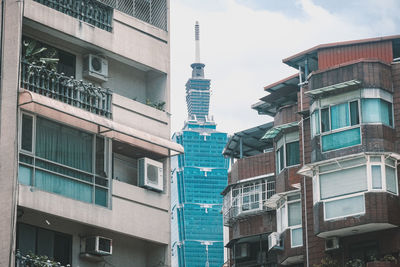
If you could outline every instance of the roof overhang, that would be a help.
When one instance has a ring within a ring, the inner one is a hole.
[[[272,209],[276,209],[277,207],[278,202],[283,198],[287,198],[285,197],[288,196],[288,195],[300,192],[300,189],[297,189],[289,191],[278,193],[277,193],[273,195],[268,199],[264,202],[264,206],[265,206]]]
[[[335,91],[341,89],[353,86],[360,85],[361,83],[361,81],[352,79],[354,80],[350,80],[332,85],[316,89],[311,90],[304,93],[306,95],[314,97],[327,93]]]
[[[19,94],[18,106],[22,109],[63,123],[75,127],[116,140],[144,149],[163,156],[171,156],[184,153],[183,147],[175,142],[132,128],[109,119],[70,105],[23,89]]]
[[[264,140],[272,139],[276,137],[279,133],[285,129],[293,128],[298,126],[298,122],[296,121],[297,122],[293,122],[285,124],[284,124],[274,127],[267,131],[261,139]]]

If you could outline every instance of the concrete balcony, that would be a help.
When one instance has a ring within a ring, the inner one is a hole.
[[[363,196],[364,202],[360,204],[364,205],[357,214],[329,220],[324,219],[324,214],[326,214],[324,202],[319,202],[314,205],[314,232],[317,236],[325,238],[332,237],[342,237],[377,231],[386,229],[395,228],[400,224],[400,204],[399,197],[393,194],[384,192],[368,192],[359,196]]]
[[[286,265],[297,264],[302,263],[304,259],[303,250],[303,246],[298,246],[292,247],[291,244],[292,243],[291,238],[291,229],[286,229],[282,234],[281,232],[280,238],[282,241],[282,247],[275,249],[277,254],[277,260],[278,264],[282,265]],[[268,253],[274,253],[273,249]]]

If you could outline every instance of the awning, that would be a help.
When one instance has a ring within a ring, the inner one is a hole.
[[[25,90],[19,93],[19,99],[18,104],[20,108],[69,125],[94,133],[98,134],[126,143],[133,145],[164,156],[170,156],[185,153],[182,146],[170,140],[164,139],[113,121],[109,119],[59,101]]]
[[[282,130],[293,127],[298,126],[298,122],[296,121],[297,122],[293,122],[286,124],[281,125],[274,127],[267,131],[261,139],[262,140],[272,139],[278,135]]]
[[[276,209],[277,207],[278,201],[283,198],[290,194],[295,193],[300,191],[300,189],[297,189],[289,191],[278,193],[277,193],[273,195],[268,199],[264,202],[264,206],[265,206],[272,209]]]
[[[350,80],[344,82],[328,86],[312,90],[305,92],[304,94],[312,96],[314,96],[329,92],[339,89],[352,86],[361,84],[361,81],[357,80]]]

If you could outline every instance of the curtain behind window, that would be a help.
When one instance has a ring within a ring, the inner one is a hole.
[[[36,156],[55,162],[88,172],[92,172],[92,157],[93,135],[77,130],[67,126],[63,125],[38,117],[37,120],[36,149]]]
[[[350,125],[349,118],[349,108],[348,103],[345,103],[337,105],[331,107],[331,128],[332,130],[342,128]]]

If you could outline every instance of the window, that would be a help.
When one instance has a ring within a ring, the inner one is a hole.
[[[360,122],[365,123],[380,123],[388,126],[393,127],[393,115],[392,104],[388,101],[392,96],[387,93],[377,89],[371,90],[364,89],[361,92],[362,97],[376,97],[374,98],[362,98],[359,100],[353,100],[346,102],[315,109],[311,115],[311,134],[312,138],[321,134],[322,151],[324,152],[343,148],[361,144],[361,139]],[[326,104],[330,101],[325,99],[317,102],[317,106],[322,103]],[[385,99],[376,98],[377,95]]]
[[[362,119],[363,123],[381,123],[392,127],[393,125],[392,104],[382,99],[379,99],[370,98],[366,99],[362,99]]]
[[[62,233],[45,229],[30,225],[22,223],[17,223],[17,248],[21,253],[22,255],[26,255],[30,252],[42,256],[46,256],[55,261],[59,262],[63,265],[71,264],[72,246],[72,236]]]
[[[276,153],[276,168],[278,173],[284,169],[285,167],[289,167],[300,163],[299,140],[299,134],[296,130],[296,132],[286,133],[277,141],[276,146],[277,146]]]
[[[300,195],[298,192],[294,194],[290,194],[278,201],[276,217],[277,221],[277,229],[278,233],[283,233],[286,229],[290,229],[291,241],[291,247],[296,247],[304,245],[303,244],[302,225],[302,215]]]
[[[58,194],[78,200],[103,206],[108,206],[109,184],[108,174],[110,169],[107,158],[109,140],[44,118],[23,113],[21,125],[21,143],[19,159],[19,182],[23,184],[34,186],[42,190]]]
[[[397,177],[395,167],[397,162],[391,158],[385,159],[385,155],[367,155],[356,159],[343,160],[336,162],[319,166],[317,178],[314,185],[314,196],[324,203],[325,220],[329,220],[354,215],[365,213],[365,204],[364,193],[368,191],[372,191],[376,190],[383,191],[398,195]]]

